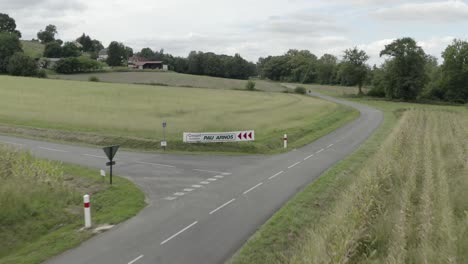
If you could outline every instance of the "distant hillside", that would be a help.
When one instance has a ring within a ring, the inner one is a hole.
[[[33,41],[21,40],[22,47],[25,54],[32,57],[37,58],[41,57],[43,56],[44,48],[45,46],[42,44],[38,42]]]

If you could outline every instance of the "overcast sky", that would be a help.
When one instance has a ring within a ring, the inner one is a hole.
[[[75,39],[84,32],[101,41],[105,45],[114,40],[120,41],[137,51],[144,47],[150,47],[157,50],[163,48],[168,53],[185,56],[192,50],[209,51],[232,55],[237,52],[249,60],[254,61],[263,56],[284,54],[288,49],[307,49],[319,56],[325,53],[341,55],[343,50],[350,47],[357,46],[367,51],[372,56],[371,63],[380,63],[378,53],[383,47],[394,39],[407,36],[413,37],[422,45],[426,52],[440,58],[440,52],[455,38],[468,39],[468,0],[434,0],[411,0],[407,1],[391,0],[238,0],[95,0],[0,0],[0,13],[7,13],[15,19],[19,30],[23,33],[23,39],[36,38],[36,33],[48,24],[56,25],[59,32],[58,38],[67,41]]]

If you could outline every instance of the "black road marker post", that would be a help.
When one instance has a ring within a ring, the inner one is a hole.
[[[110,183],[112,186],[112,166],[116,164],[114,160],[113,162],[113,159],[119,148],[119,145],[115,145],[115,146],[104,147],[103,149],[105,153],[109,160],[110,161],[106,163],[106,166],[110,166]]]
[[[162,148],[163,146],[163,150],[166,150],[167,145],[166,136],[166,129],[167,123],[165,120],[162,124],[163,130],[163,141],[161,143]]]

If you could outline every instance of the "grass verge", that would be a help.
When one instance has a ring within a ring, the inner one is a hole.
[[[460,191],[467,187],[468,152],[467,133],[466,118],[459,125],[455,120],[466,117],[467,109],[462,107],[433,106],[363,100],[356,100],[382,109],[385,114],[384,123],[369,140],[354,153],[336,165],[298,194],[273,216],[244,246],[232,259],[230,263],[399,263],[404,262],[415,263],[466,262],[467,230],[468,221],[466,195],[461,195]],[[420,170],[411,177],[411,166],[403,167],[409,161],[413,161],[415,156],[422,160],[412,165]],[[412,134],[413,141],[399,144],[402,131]],[[392,177],[384,177],[390,168],[383,165],[393,163]],[[407,112],[412,115],[401,120],[401,116],[406,114],[406,109],[416,109]],[[436,139],[447,134],[452,135],[445,140]],[[414,124],[421,124],[420,128],[412,130]],[[460,147],[453,145],[457,142],[465,144]],[[404,149],[394,151],[398,145]],[[445,175],[452,175],[449,181]],[[459,149],[451,153],[452,148]],[[406,226],[406,232],[400,231]],[[454,168],[447,174],[449,168]],[[433,127],[436,122],[437,129]]]
[[[93,227],[108,224],[112,225],[123,221],[135,215],[145,206],[144,195],[132,182],[120,177],[114,177],[114,185],[110,186],[102,180],[96,171],[81,167],[37,159],[26,153],[19,152],[0,146],[0,178],[2,182],[0,189],[0,202],[2,206],[0,213],[0,264],[29,264],[40,263],[68,249],[75,247],[94,234],[90,231],[79,231],[83,224],[82,194],[90,194],[93,219]]]

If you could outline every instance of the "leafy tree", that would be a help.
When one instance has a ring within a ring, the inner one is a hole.
[[[0,33],[0,73],[4,73],[6,72],[10,57],[17,52],[21,52],[22,50],[21,44],[17,35],[13,33],[2,32],[4,33]]]
[[[104,47],[101,42],[95,39],[93,40],[92,41],[92,48],[93,46],[92,50],[97,53],[101,50],[105,48]]]
[[[316,80],[316,71],[317,57],[308,50],[289,50],[285,55],[288,59],[287,67],[291,68],[291,75],[288,77],[285,79],[290,82],[311,83]]]
[[[21,52],[17,52],[9,58],[9,62],[7,68],[7,72],[12,75],[17,76],[36,76],[38,72],[38,67],[34,59],[28,56]]]
[[[152,59],[156,56],[155,55],[154,51],[150,48],[146,47],[148,48],[143,48],[138,54],[138,56],[147,60],[154,60]]]
[[[330,54],[325,54],[318,60],[317,67],[317,81],[322,84],[333,84],[336,75],[338,59],[334,56]]]
[[[21,31],[16,30],[16,24],[14,19],[12,18],[7,14],[0,13],[0,32],[5,32],[12,33],[16,34],[20,39],[22,36],[20,32]]]
[[[385,92],[387,97],[392,98],[398,98],[406,100],[413,100],[418,96],[428,80],[425,69],[426,61],[426,55],[423,49],[419,46],[417,44],[415,40],[411,38],[402,38],[394,41],[388,45],[386,45],[384,50],[381,51],[380,56],[389,56],[390,58],[387,63],[387,66],[385,72]]]
[[[125,59],[129,59],[128,58],[133,56],[134,54],[133,49],[131,47],[125,46]]]
[[[183,73],[187,73],[188,71],[188,59],[186,58],[179,57],[175,57],[173,60],[172,66],[174,71],[176,72]]]
[[[444,51],[442,55],[444,62],[441,67],[441,75],[440,86],[444,92],[444,98],[451,101],[468,103],[468,42],[455,39]]]
[[[94,47],[93,46],[93,42],[91,38],[83,33],[80,37],[75,40],[82,45],[82,50],[85,52],[90,52],[95,51]]]
[[[41,43],[47,43],[51,42],[55,40],[55,35],[58,33],[55,25],[47,25],[44,31],[42,30],[37,33],[37,36]]]
[[[108,55],[107,64],[110,66],[120,66],[123,64],[124,60],[128,59],[128,52],[125,46],[121,43],[114,41],[112,42],[111,42],[108,48]]]
[[[57,41],[53,41],[46,44],[44,50],[44,57],[51,58],[61,58],[62,56],[62,50],[61,43],[60,45]]]
[[[386,63],[385,63],[380,67],[382,68],[379,68],[374,65],[373,69],[372,70],[372,81],[371,79],[372,89],[366,94],[370,96],[381,97],[385,97],[385,89],[386,85],[385,81],[385,75]]]
[[[291,69],[287,66],[288,61],[288,57],[286,56],[273,56],[275,57],[270,57],[265,60],[261,69],[262,75],[263,73],[262,77],[267,78],[271,80],[278,81],[282,81],[286,79],[287,77],[291,75]]]
[[[192,74],[198,75],[202,75],[203,74],[202,57],[202,52],[198,53],[195,51],[191,51],[193,52],[190,52],[188,57],[187,60],[187,73]]]
[[[356,49],[358,47],[353,47],[355,48],[345,50],[343,60],[342,66],[340,70],[342,80],[345,84],[354,86],[356,84],[359,88],[359,94],[362,94],[362,87],[366,79],[368,72],[368,67],[366,63],[369,58],[365,51]]]
[[[271,79],[271,80],[282,81],[309,83],[316,81],[317,77],[317,57],[309,51],[305,50],[293,50],[288,51],[286,54],[279,56],[270,56],[266,58],[260,58],[257,64],[258,71],[261,77]]]
[[[62,50],[62,57],[78,57],[82,54],[81,53],[79,49],[74,43],[70,42],[67,42],[63,45]]]

